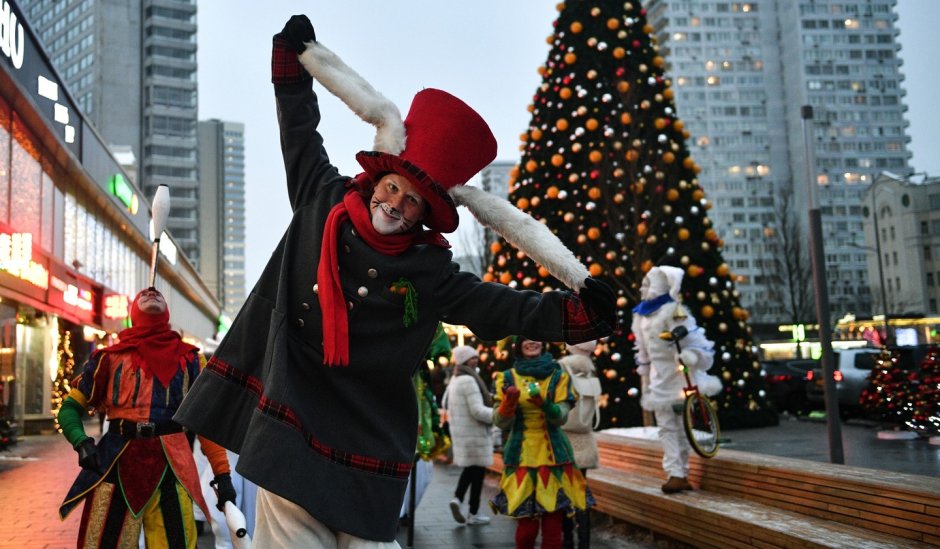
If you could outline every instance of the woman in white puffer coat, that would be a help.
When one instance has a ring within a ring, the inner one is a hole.
[[[491,519],[487,516],[478,514],[485,469],[493,462],[493,447],[491,433],[493,411],[491,394],[477,371],[479,357],[476,350],[468,346],[459,346],[453,349],[454,372],[443,398],[443,406],[447,411],[455,465],[463,468],[450,508],[456,521],[462,524],[487,524]],[[468,488],[470,489],[469,513],[465,518],[461,509],[462,502]]]

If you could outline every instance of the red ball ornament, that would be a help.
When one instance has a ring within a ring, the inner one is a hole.
[[[635,49],[639,49],[641,46],[641,42],[638,40],[633,40],[631,44],[631,46]]]
[[[595,169],[590,172],[590,178],[593,179],[598,179],[600,176],[600,171]]]

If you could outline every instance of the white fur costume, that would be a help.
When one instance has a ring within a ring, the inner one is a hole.
[[[684,401],[685,380],[679,365],[674,342],[661,339],[658,334],[684,324],[690,333],[680,341],[682,359],[689,368],[693,383],[697,384],[701,393],[710,396],[721,391],[722,385],[719,379],[706,373],[713,363],[713,343],[705,337],[704,330],[698,328],[694,318],[678,300],[683,271],[675,266],[652,267],[645,277],[641,289],[642,300],[649,301],[668,293],[673,299],[647,315],[634,313],[632,325],[639,375],[648,376],[648,384],[644,389],[640,404],[644,409],[655,412],[664,449],[663,465],[668,475],[683,478],[687,477],[689,446],[682,430],[681,418],[673,409],[673,405]]]

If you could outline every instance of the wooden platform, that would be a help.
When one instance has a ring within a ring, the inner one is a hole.
[[[699,490],[671,495],[662,494],[660,487],[665,480],[661,465],[662,450],[657,441],[633,439],[599,433],[598,439],[602,468],[589,471],[589,484],[597,501],[597,511],[689,544],[700,547],[828,547],[863,548],[940,546],[940,479],[723,449],[710,461],[692,455],[690,480]],[[499,470],[502,466],[498,456],[493,468]]]

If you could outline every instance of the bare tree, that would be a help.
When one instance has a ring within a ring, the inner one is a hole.
[[[764,249],[759,252],[759,270],[767,282],[770,289],[767,296],[768,301],[782,311],[787,320],[794,324],[812,322],[815,317],[811,260],[807,234],[795,208],[793,190],[788,186],[784,186],[779,189],[775,198],[774,223],[765,228]]]

